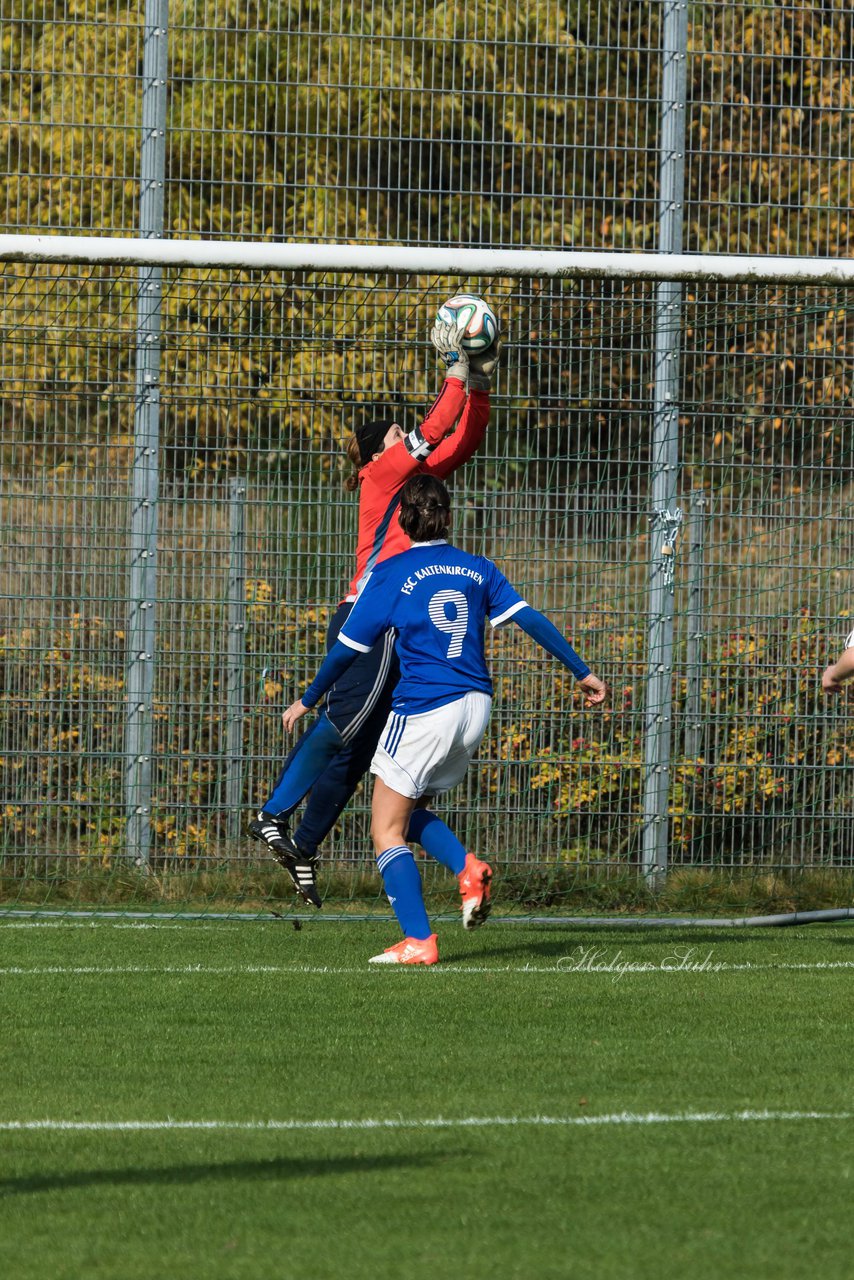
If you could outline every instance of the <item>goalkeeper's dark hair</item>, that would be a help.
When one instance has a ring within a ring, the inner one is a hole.
[[[355,492],[359,487],[359,472],[362,466],[361,461],[359,443],[354,433],[350,438],[345,448],[345,453],[351,465],[351,470],[344,480],[344,488],[349,492]]]
[[[445,537],[450,523],[451,503],[449,492],[444,483],[436,477],[428,474],[419,474],[410,478],[403,487],[400,499],[399,522],[404,531],[413,542],[427,542]]]
[[[350,475],[344,479],[344,487],[349,491],[355,491],[359,485],[358,475],[360,470],[369,463],[375,454],[383,451],[385,437],[391,427],[395,425],[395,419],[390,413],[383,417],[367,419],[356,427],[346,446],[345,451],[353,469]]]

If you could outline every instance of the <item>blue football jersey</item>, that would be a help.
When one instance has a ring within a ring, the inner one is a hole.
[[[393,709],[413,715],[436,708],[474,691],[493,692],[484,654],[484,627],[487,619],[496,627],[527,605],[492,561],[465,553],[443,541],[418,544],[380,564],[368,578],[338,638],[345,646],[366,653],[390,627],[398,632],[397,649],[401,673],[394,695]]]

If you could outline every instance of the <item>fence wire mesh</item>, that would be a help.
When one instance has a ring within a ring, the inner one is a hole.
[[[154,862],[246,860],[239,817],[263,800],[284,751],[277,710],[313,671],[323,649],[326,621],[352,573],[355,507],[343,487],[342,448],[356,412],[389,404],[414,425],[440,381],[425,331],[449,281],[321,276],[315,281],[171,271],[164,285],[151,827]],[[850,396],[851,310],[844,290],[697,285],[685,301],[680,433],[684,464],[674,555],[651,568],[672,575],[676,621],[675,726],[669,801],[671,865],[786,867],[851,863],[851,795],[839,768],[854,746],[844,718],[820,702],[816,672],[846,633],[854,460],[845,426]],[[573,703],[571,682],[516,629],[497,633],[491,653],[499,698],[489,737],[452,812],[468,843],[509,863],[561,865],[584,872],[634,864],[640,833],[650,534],[650,419],[655,292],[652,285],[491,280],[488,291],[506,322],[508,359],[500,375],[486,447],[454,482],[457,540],[496,559],[533,604],[548,611],[615,686],[614,707],[601,718]],[[116,269],[20,268],[6,270],[6,417],[2,741],[6,850],[27,857],[58,854],[111,863],[125,850],[125,683],[134,409],[135,274]],[[363,799],[330,840],[333,860],[362,860],[366,846]]]
[[[672,557],[655,555],[666,519],[652,498],[655,350],[662,333],[654,285],[164,270],[156,474],[156,639],[151,718],[151,857],[155,867],[248,867],[255,859],[241,837],[245,813],[262,799],[282,755],[279,706],[315,667],[329,614],[351,573],[356,511],[342,486],[341,446],[361,409],[387,404],[415,422],[439,383],[426,334],[434,307],[460,284],[489,294],[509,331],[487,445],[454,483],[459,542],[496,558],[531,602],[546,609],[614,683],[614,706],[600,721],[580,711],[564,678],[523,636],[499,632],[492,657],[499,700],[488,739],[452,810],[462,838],[533,884],[538,865],[580,877],[637,866],[644,837],[644,740],[648,727],[650,576],[671,574],[675,625],[672,750],[660,820],[669,826],[670,867],[779,868],[852,865],[852,798],[844,767],[854,747],[843,712],[819,700],[816,675],[850,630],[852,297],[842,289],[714,285],[699,279],[681,292],[677,340],[679,474]],[[665,213],[688,251],[847,255],[851,244],[854,14],[839,4],[688,4],[683,45],[670,46],[674,1],[445,6],[189,3],[28,5],[0,0],[1,226],[3,230],[505,247],[661,249]],[[11,875],[46,873],[58,863],[114,868],[127,852],[129,635],[139,454],[140,276],[132,269],[6,265],[2,274],[3,680],[0,727],[4,852]],[[367,850],[364,795],[346,815],[327,847],[331,860],[359,865]],[[684,102],[667,79],[663,43],[685,64]],[[159,142],[142,123],[157,93],[166,119]],[[680,166],[662,152],[664,137],[681,139]],[[164,84],[152,46],[168,41]]]
[[[573,248],[653,249],[657,246],[663,22],[672,8],[687,10],[683,47],[673,52],[686,66],[685,135],[685,248],[700,252],[846,254],[851,247],[853,14],[845,3],[640,0],[527,0],[497,7],[483,0],[460,6],[389,2],[237,3],[226,0],[149,0],[146,6],[85,0],[44,7],[21,0],[0,0],[0,143],[6,156],[0,188],[0,220],[6,229],[134,234],[139,228],[141,126],[147,51],[165,31],[168,47],[164,164],[165,234],[214,237]]]

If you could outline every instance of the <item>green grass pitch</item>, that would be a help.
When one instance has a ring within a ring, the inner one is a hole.
[[[483,1280],[751,1278],[851,1275],[850,1210],[854,1160],[853,1035],[854,930],[845,925],[778,930],[607,930],[562,926],[492,925],[469,935],[450,923],[439,927],[443,962],[433,970],[371,968],[366,958],[397,938],[392,923],[199,923],[43,922],[0,922],[2,1101],[0,1108],[0,1273],[16,1280],[106,1279],[299,1280]]]

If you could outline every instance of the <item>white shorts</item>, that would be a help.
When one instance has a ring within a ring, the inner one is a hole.
[[[461,781],[482,739],[490,718],[492,701],[488,694],[472,690],[461,698],[433,710],[414,715],[391,713],[384,728],[369,770],[400,795],[415,799],[425,795],[435,795],[451,788]]]

